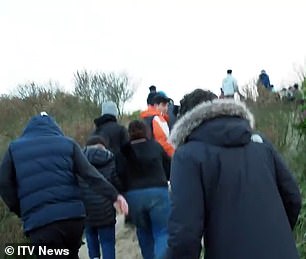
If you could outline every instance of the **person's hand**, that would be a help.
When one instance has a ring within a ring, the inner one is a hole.
[[[125,199],[122,195],[118,195],[117,198],[118,199],[114,202],[114,206],[117,212],[121,214],[127,215],[128,213],[128,205]]]

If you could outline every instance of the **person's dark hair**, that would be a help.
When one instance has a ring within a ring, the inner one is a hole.
[[[297,83],[296,83],[292,86],[297,90],[298,90],[299,87]]]
[[[187,112],[189,111],[199,104],[203,102],[211,101],[218,98],[215,94],[209,91],[204,90],[200,89],[197,89],[191,92],[191,93],[184,95],[183,99],[180,102],[180,104],[179,117],[183,115]]]
[[[230,69],[228,69],[227,72],[227,74],[232,74],[232,70]]]
[[[92,135],[94,136],[90,136],[87,140],[86,145],[89,146],[99,144],[105,145],[103,146],[108,147],[109,143],[108,138],[106,136],[96,135]]]
[[[134,120],[130,122],[128,127],[129,139],[132,140],[143,138],[147,138],[148,134],[147,129],[147,127],[144,122],[143,122],[139,120]]]

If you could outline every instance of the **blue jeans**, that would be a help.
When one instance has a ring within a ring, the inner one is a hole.
[[[133,190],[126,193],[126,198],[129,205],[129,211],[132,221],[136,227],[136,231],[142,255],[144,259],[159,259],[164,258],[166,252],[168,235],[167,229],[167,225],[169,214],[169,202],[168,187],[157,187],[155,188],[150,188]]]
[[[101,245],[102,252],[103,256],[103,259],[115,259],[115,226],[110,226],[106,227],[85,227],[85,232],[87,243],[89,257],[90,259],[95,258],[95,257],[100,258],[100,243]]]

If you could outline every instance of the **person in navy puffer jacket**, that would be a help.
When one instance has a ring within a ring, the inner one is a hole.
[[[10,210],[18,215],[22,220],[25,233],[34,245],[43,244],[49,247],[59,247],[69,249],[69,255],[62,258],[78,258],[78,252],[81,242],[81,237],[83,229],[83,223],[85,216],[85,210],[77,180],[77,176],[81,177],[98,193],[106,197],[117,206],[120,212],[128,213],[128,207],[125,200],[117,191],[88,161],[77,143],[70,138],[65,137],[53,118],[42,112],[41,114],[33,117],[26,126],[22,135],[10,144],[0,167],[0,195]]]

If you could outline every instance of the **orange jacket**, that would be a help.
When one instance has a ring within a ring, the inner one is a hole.
[[[172,157],[174,152],[174,148],[168,140],[169,138],[169,127],[165,116],[163,115],[157,110],[152,106],[148,106],[148,110],[141,112],[140,117],[144,119],[144,118],[152,116],[154,116],[152,120],[153,137],[163,148],[170,157]]]

